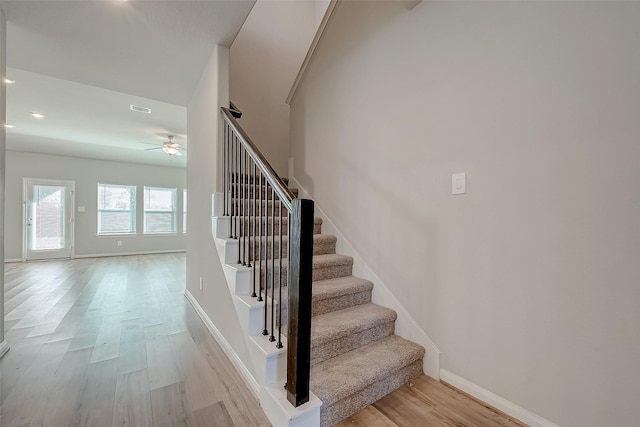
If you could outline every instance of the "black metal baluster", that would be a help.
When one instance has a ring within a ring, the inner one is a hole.
[[[235,133],[232,136],[232,152],[231,161],[233,172],[231,178],[230,187],[229,200],[231,215],[231,219],[230,238],[237,239],[237,213],[232,203],[232,198],[234,194],[234,189],[233,185],[236,180],[235,176],[237,173],[237,165],[236,161],[237,155],[237,139]]]
[[[241,237],[241,223],[240,212],[239,207],[237,202],[239,195],[239,178],[241,174],[241,151],[242,147],[238,137],[236,137],[236,170],[237,168],[235,179],[233,193],[234,200],[233,204],[236,215],[235,234],[235,239],[238,240],[238,263],[240,263],[240,245],[239,240]]]
[[[241,219],[241,223],[240,227],[241,231],[240,236],[240,258],[242,265],[246,265],[245,258],[245,254],[244,245],[246,234],[246,222],[244,205],[245,193],[245,188],[244,184],[246,169],[246,150],[243,145],[243,149],[241,153],[241,169],[238,205],[240,210]]]
[[[233,132],[229,124],[228,125],[228,138],[227,161],[227,168],[228,172],[227,181],[227,210],[229,215],[233,214],[231,210],[231,190],[232,168]]]
[[[243,145],[240,160],[240,165],[241,173],[239,183],[239,195],[236,200],[240,210],[240,215],[241,219],[240,226],[239,257],[239,263],[246,266],[244,244],[246,237],[245,211],[244,207],[245,191],[244,184],[246,169],[246,150]]]
[[[282,337],[282,302],[283,274],[283,266],[282,262],[283,254],[283,228],[282,201],[279,197],[278,201],[279,211],[279,217],[280,221],[279,226],[279,243],[280,245],[279,250],[280,254],[279,261],[279,287],[278,322],[278,341],[276,347],[281,349],[283,346],[281,339]],[[275,199],[274,202],[275,206]]]
[[[275,223],[275,195],[274,188],[272,185],[271,192],[271,222],[272,220],[271,229],[271,262],[272,266],[271,285],[272,292],[271,297],[272,314],[271,317],[271,335],[269,339],[271,342],[275,341],[274,331],[275,329],[275,297],[274,299],[275,291]],[[281,272],[278,273],[281,275]]]
[[[252,201],[255,194],[251,192],[251,181],[255,179],[254,175],[249,174],[253,161],[247,153],[248,162],[247,179],[247,197],[246,204],[247,202],[248,220],[248,226],[247,230],[248,240],[245,244],[247,252],[247,267],[251,268],[253,266],[251,265],[252,255],[251,250],[254,243],[252,240],[252,227],[253,223],[252,218]],[[250,181],[249,177],[250,175],[251,179]],[[255,171],[255,164],[254,169]]]
[[[227,184],[227,206],[228,214],[232,216],[233,214],[231,205],[232,171],[233,147],[233,131],[230,125],[228,124],[229,128],[228,133],[227,168],[228,169]]]
[[[253,215],[253,230],[254,240],[252,243],[252,258],[254,263],[253,266],[253,288],[252,297],[256,297],[256,271],[258,268],[256,254],[256,246],[258,243],[257,231],[256,214],[256,188],[257,170],[257,166],[254,161],[253,168],[253,191],[252,195]]]
[[[230,178],[230,167],[229,163],[230,139],[231,131],[229,123],[225,121],[224,150],[224,216],[229,216],[229,202],[230,196],[228,186],[228,182]]]
[[[242,204],[243,194],[243,183],[244,165],[243,161],[245,148],[241,144],[240,159],[239,157],[240,167],[240,172],[237,185],[236,205],[239,213],[239,229],[238,256],[238,264],[243,264],[243,257],[242,244],[245,232],[244,231],[245,224],[244,217],[244,212]]]
[[[268,326],[268,277],[269,271],[268,264],[268,244],[269,240],[268,235],[268,210],[267,191],[269,184],[266,176],[265,175],[264,198],[265,202],[264,217],[265,224],[264,228],[265,234],[265,257],[264,286],[265,293],[264,302],[264,324],[263,335],[269,335]]]
[[[250,218],[249,199],[250,187],[249,183],[250,175],[249,177],[250,163],[251,158],[246,150],[245,153],[245,174],[243,178],[243,193],[244,195],[242,201],[244,215],[245,229],[243,244],[243,265],[250,267],[249,252],[250,239],[247,238],[250,237],[251,217]]]
[[[262,301],[262,282],[263,284],[262,273],[263,269],[262,258],[263,234],[264,228],[262,223],[263,221],[262,198],[262,173],[260,170],[259,177],[259,217],[259,237],[260,235],[258,252],[259,262],[259,269],[258,292],[258,301]]]
[[[227,190],[226,186],[227,170],[227,165],[226,161],[227,153],[228,128],[228,125],[225,119],[224,123],[223,138],[223,201],[224,209],[223,216],[227,216]]]

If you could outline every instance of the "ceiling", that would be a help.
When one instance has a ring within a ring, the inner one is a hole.
[[[169,134],[176,135],[174,141],[186,147],[186,106],[215,45],[229,46],[252,8],[255,0],[199,0],[136,0],[10,1],[2,0],[1,5],[7,20],[7,76],[17,82],[7,86],[7,123],[15,126],[7,130],[7,149],[181,167],[186,167],[186,156],[170,156],[159,150],[145,150],[163,144]],[[151,108],[151,114],[138,113],[129,109],[130,104]],[[47,116],[39,120],[32,117],[31,112],[41,112]]]

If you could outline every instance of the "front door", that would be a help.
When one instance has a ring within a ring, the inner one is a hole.
[[[25,207],[25,219],[24,224],[25,248],[24,259],[29,260],[36,260],[72,257],[73,243],[73,232],[74,220],[73,216],[74,194],[74,182],[36,179],[24,179]]]

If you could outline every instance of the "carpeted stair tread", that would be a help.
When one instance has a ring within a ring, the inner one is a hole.
[[[423,358],[425,350],[416,344],[395,335],[391,335],[366,345],[315,365],[311,370],[310,387],[311,391],[321,399],[324,406],[329,406],[342,399],[346,399],[391,374]]]
[[[273,248],[275,258],[279,259],[281,254],[280,249],[279,235],[274,240],[269,236],[267,237],[264,236],[260,237],[252,237],[248,240],[248,255],[250,260],[261,259],[272,259],[271,253]],[[331,254],[335,252],[336,244],[337,240],[335,236],[323,234],[313,234],[313,255]],[[288,235],[282,235],[282,255],[285,256],[288,254]]]
[[[373,288],[373,283],[368,280],[353,276],[346,276],[332,279],[321,280],[313,282],[313,301],[315,302],[360,292],[371,291]]]
[[[233,198],[231,205],[231,212],[237,215],[243,214],[247,216],[251,214],[252,219],[255,216],[269,216],[273,213],[276,217],[280,215],[281,205],[277,200],[274,205],[273,200],[263,200],[261,204],[257,199],[254,205],[253,200],[239,199]],[[282,205],[283,216],[289,215],[286,206]]]
[[[314,255],[312,268],[315,269],[326,268],[336,266],[347,266],[353,264],[353,258],[348,256],[337,254],[321,254],[319,255]],[[288,267],[288,258],[282,258],[282,265],[283,271],[286,271]],[[271,266],[271,259],[267,260],[263,260],[262,263],[267,265],[269,269]],[[275,262],[276,272],[280,264],[280,259],[276,257]]]
[[[319,217],[315,217],[314,220],[314,225],[321,225],[323,224],[323,220]],[[270,225],[271,221],[271,218],[262,216],[257,218],[263,222],[265,222],[267,219]],[[273,219],[277,225],[279,222],[280,217],[276,215]],[[287,216],[283,216],[283,225],[288,223],[288,218]],[[249,223],[248,222],[248,216],[245,216],[245,222]],[[276,230],[276,234],[277,232],[279,230]],[[253,221],[253,217],[252,215],[252,219]],[[238,215],[235,216],[238,217]]]
[[[373,284],[369,281],[349,274],[330,279],[313,281],[312,304],[312,316],[316,316],[331,312],[353,307],[371,302]]]
[[[228,182],[233,184],[237,182],[247,182],[247,181],[252,183],[254,180],[259,183],[260,179],[264,182],[267,180],[264,176],[260,175],[247,174],[235,172],[230,172]],[[289,181],[288,177],[280,177],[280,179],[284,184],[288,185]]]
[[[373,303],[368,303],[354,307],[328,313],[313,317],[311,332],[311,346],[316,347],[341,338],[356,334],[382,324],[396,321],[397,316],[396,312]]]
[[[353,257],[336,254],[322,254],[320,255],[314,255],[312,259],[312,281],[323,280],[338,277],[350,276],[352,273]],[[261,266],[260,273],[263,278],[271,276],[272,264],[274,264],[275,280],[277,284],[280,280],[280,274],[281,272],[283,284],[287,284],[288,264],[288,258],[278,258],[272,261],[271,259],[263,260]],[[280,273],[280,264],[282,262],[282,270]]]
[[[273,194],[271,187],[266,188],[263,184],[262,188],[258,185],[255,186],[255,192],[253,184],[245,185],[240,184],[239,186],[234,184],[231,188],[230,194],[233,199],[239,196],[246,199],[250,197],[255,194],[255,198],[259,200],[261,196],[263,200],[270,200],[274,199],[274,194],[276,199],[278,198],[277,194],[274,190]],[[299,190],[295,188],[287,188],[295,198],[298,197]]]
[[[322,254],[320,255],[313,255],[313,268],[321,268],[335,266],[353,265],[353,257],[337,254]]]
[[[337,240],[335,236],[320,233],[313,235],[314,242],[336,242]],[[247,241],[252,242],[259,240],[265,241],[266,240],[272,240],[272,236],[252,236],[251,238],[247,238]],[[283,241],[288,241],[288,235],[283,235]],[[280,239],[277,234],[275,240]]]
[[[274,218],[261,216],[263,217],[257,217],[259,226],[257,227],[262,227],[263,233],[269,236],[272,236],[272,222],[274,235],[278,238],[280,231],[280,216],[276,215]],[[236,215],[231,217],[231,230],[238,235],[240,226],[244,218],[243,228],[249,229],[250,224],[253,231],[253,221],[254,217],[252,216],[250,221],[248,216],[240,216]],[[321,234],[323,221],[322,218],[316,217],[314,219],[314,234]],[[283,236],[288,234],[288,216],[282,216],[282,232]]]

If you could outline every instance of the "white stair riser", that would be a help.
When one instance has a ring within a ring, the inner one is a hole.
[[[228,238],[229,236],[230,218],[222,216],[216,216],[212,218],[212,233],[214,237],[219,238]]]
[[[250,337],[254,345],[248,350],[254,355],[254,366],[258,381],[265,386],[274,384],[280,380],[286,379],[286,370],[287,360],[286,347],[279,349],[276,348],[276,343],[269,341],[268,337],[261,334],[257,334]]]
[[[255,299],[245,295],[236,295],[234,299],[235,306],[241,323],[242,329],[249,335],[256,335],[262,332],[264,307],[262,303],[257,302]]]
[[[236,264],[231,264],[227,263],[224,267],[226,277],[231,277],[231,283],[229,283],[230,288],[232,289],[235,295],[247,295],[252,291],[250,291],[252,283],[251,280],[252,269]]]

